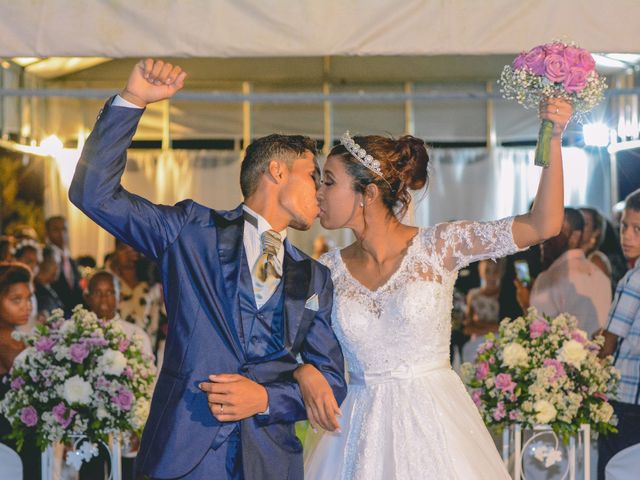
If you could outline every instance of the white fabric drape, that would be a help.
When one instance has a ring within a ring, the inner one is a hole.
[[[71,56],[138,57],[142,56],[185,57],[313,56],[334,55],[424,55],[514,53],[555,38],[571,39],[590,50],[605,52],[631,52],[640,42],[637,20],[640,16],[640,3],[634,0],[612,0],[606,3],[596,0],[411,0],[323,0],[290,1],[272,0],[148,0],[132,2],[127,0],[92,1],[62,0],[32,0],[25,2],[3,0],[0,4],[0,29],[3,33],[0,56]]]
[[[431,152],[429,192],[416,192],[414,218],[417,225],[424,226],[455,219],[488,220],[525,212],[535,195],[541,169],[533,165],[533,148],[497,148],[491,155],[483,148],[439,149]],[[123,187],[154,202],[171,205],[186,198],[191,198],[205,205],[220,209],[234,208],[242,199],[239,184],[240,152],[231,151],[196,151],[178,150],[162,152],[155,150],[131,150],[123,180]],[[45,192],[45,215],[62,214],[68,218],[72,255],[77,256],[87,254],[95,256],[100,264],[104,255],[113,249],[113,238],[67,201],[67,188],[61,179],[55,162],[48,162]],[[564,148],[563,152],[565,168],[565,204],[577,206],[589,205],[598,208],[605,214],[610,211],[609,165],[607,157],[588,154],[578,148]],[[345,245],[352,237],[347,231],[325,232],[317,222],[309,232],[290,231],[290,240],[310,253],[313,239],[318,233],[324,233],[339,246]]]

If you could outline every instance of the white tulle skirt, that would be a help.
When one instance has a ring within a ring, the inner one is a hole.
[[[348,395],[342,405],[341,433],[324,433],[318,440],[311,431],[306,447],[305,478],[309,480],[391,480],[427,479],[440,480],[497,480],[510,478],[491,437],[459,377],[449,366],[413,368],[408,374],[378,375],[350,382]]]

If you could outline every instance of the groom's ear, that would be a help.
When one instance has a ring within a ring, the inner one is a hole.
[[[284,163],[277,160],[271,160],[268,165],[267,172],[266,172],[272,181],[277,184],[281,183],[288,173],[288,172]]]

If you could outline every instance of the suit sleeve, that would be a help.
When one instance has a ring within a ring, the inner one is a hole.
[[[121,184],[121,180],[127,160],[126,153],[144,110],[113,106],[110,99],[101,112],[94,128],[83,148],[69,191],[70,201],[99,225],[126,243],[153,259],[157,259],[177,237],[194,204],[190,201],[181,202],[174,206],[157,205],[124,189]]]
[[[324,375],[332,389],[337,402],[341,404],[347,394],[347,387],[344,372],[344,358],[339,344],[331,325],[331,316],[333,300],[333,285],[327,268],[321,267],[326,277],[319,297],[319,308],[309,329],[302,345],[300,354],[304,362],[312,364]],[[290,382],[277,382],[263,385],[267,390],[269,398],[268,406],[269,410],[268,415],[260,415],[256,417],[259,423],[264,425],[272,423],[285,422],[293,422],[307,419],[306,412],[299,386],[294,380]]]

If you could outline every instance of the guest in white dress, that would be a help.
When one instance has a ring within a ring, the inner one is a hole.
[[[423,141],[408,135],[397,140],[376,136],[357,137],[343,136],[342,144],[333,148],[325,163],[323,184],[318,192],[321,224],[327,229],[351,228],[357,241],[343,250],[333,250],[320,259],[331,269],[334,285],[333,326],[344,353],[350,374],[349,393],[339,410],[323,374],[310,365],[302,365],[294,374],[303,393],[310,423],[331,431],[324,434],[305,465],[305,479],[373,480],[378,479],[490,480],[509,479],[509,475],[476,408],[456,373],[449,366],[450,321],[453,287],[459,270],[470,263],[486,258],[500,258],[558,234],[563,219],[563,192],[561,135],[572,113],[569,103],[554,99],[541,105],[540,116],[554,123],[550,166],[543,171],[535,204],[529,213],[492,222],[454,222],[418,229],[398,222],[411,200],[410,190],[422,189],[427,183],[428,155]]]

